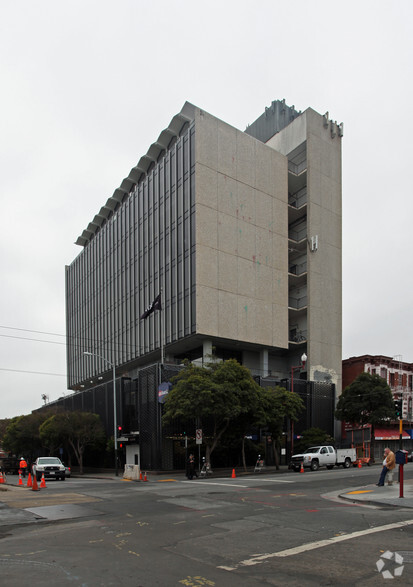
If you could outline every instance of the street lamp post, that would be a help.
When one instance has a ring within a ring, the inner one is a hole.
[[[300,370],[305,367],[305,365],[307,360],[307,356],[304,352],[301,357],[301,364],[297,366],[292,366],[291,369],[291,392],[294,392],[294,370]],[[291,421],[291,456],[293,455],[294,445],[294,423],[295,422]]]
[[[113,372],[113,399],[114,421],[114,440],[115,462],[115,475],[118,476],[118,466],[117,443],[117,413],[116,390],[116,379],[115,364],[111,362],[104,357],[96,353],[84,351],[83,353],[84,355],[93,357],[94,356],[99,358],[104,361],[112,368]]]

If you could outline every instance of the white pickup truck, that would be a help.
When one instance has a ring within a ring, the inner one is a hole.
[[[329,469],[332,469],[336,465],[344,468],[348,468],[357,461],[356,449],[339,449],[335,450],[334,447],[326,445],[314,446],[307,449],[302,453],[293,455],[289,464],[289,468],[297,471],[301,471],[301,463],[304,468],[309,468],[314,471],[318,470],[320,466],[325,466]]]

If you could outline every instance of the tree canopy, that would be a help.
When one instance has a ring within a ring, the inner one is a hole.
[[[4,435],[8,426],[11,422],[11,419],[7,418],[5,419],[0,419],[0,441],[2,444]]]
[[[245,436],[255,428],[266,428],[270,434],[277,468],[279,467],[278,452],[286,420],[297,421],[300,413],[304,408],[304,404],[300,397],[282,387],[262,388],[254,380],[249,369],[239,364],[235,359],[214,363],[201,367],[189,363],[173,380],[173,387],[166,400],[163,421],[166,425],[178,419],[186,426],[191,423],[203,429],[207,427],[212,432],[204,437],[207,461],[224,434],[230,433],[234,437],[241,439],[243,463],[245,468]]]
[[[99,416],[96,414],[78,411],[72,412],[63,412],[53,415],[40,426],[40,437],[44,445],[55,449],[60,445],[69,445],[72,449],[78,462],[80,475],[83,473],[83,455],[87,447],[99,448],[104,446],[105,440],[105,433],[104,428]]]
[[[163,419],[164,423],[170,423],[177,418],[186,423],[196,420],[196,425],[203,429],[207,423],[211,431],[209,438],[205,437],[206,445],[206,455],[207,461],[223,435],[231,423],[235,423],[237,419],[239,427],[245,429],[247,422],[252,422],[254,409],[261,389],[251,376],[250,371],[233,359],[224,362],[214,363],[201,367],[189,363],[172,381],[173,386],[166,399]],[[244,418],[244,424],[240,421]]]
[[[50,417],[50,411],[43,411],[41,412],[34,412],[28,415],[19,416],[11,419],[4,433],[2,442],[4,449],[11,452],[17,456],[23,456],[28,460],[33,460],[34,455],[42,448],[42,443],[39,432],[39,427],[46,419]]]
[[[349,423],[362,425],[371,424],[371,443],[374,442],[374,427],[390,419],[395,419],[396,415],[391,390],[385,380],[376,374],[362,373],[348,386],[344,390],[339,398],[335,414],[336,418],[341,421],[345,421]]]

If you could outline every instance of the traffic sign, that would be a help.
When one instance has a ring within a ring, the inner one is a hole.
[[[202,444],[202,429],[196,429],[196,444]]]

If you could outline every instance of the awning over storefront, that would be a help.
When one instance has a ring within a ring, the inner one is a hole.
[[[400,436],[399,428],[384,429],[378,428],[374,432],[375,440],[399,440]],[[410,435],[403,430],[402,433],[402,438],[407,440],[411,439]]]

